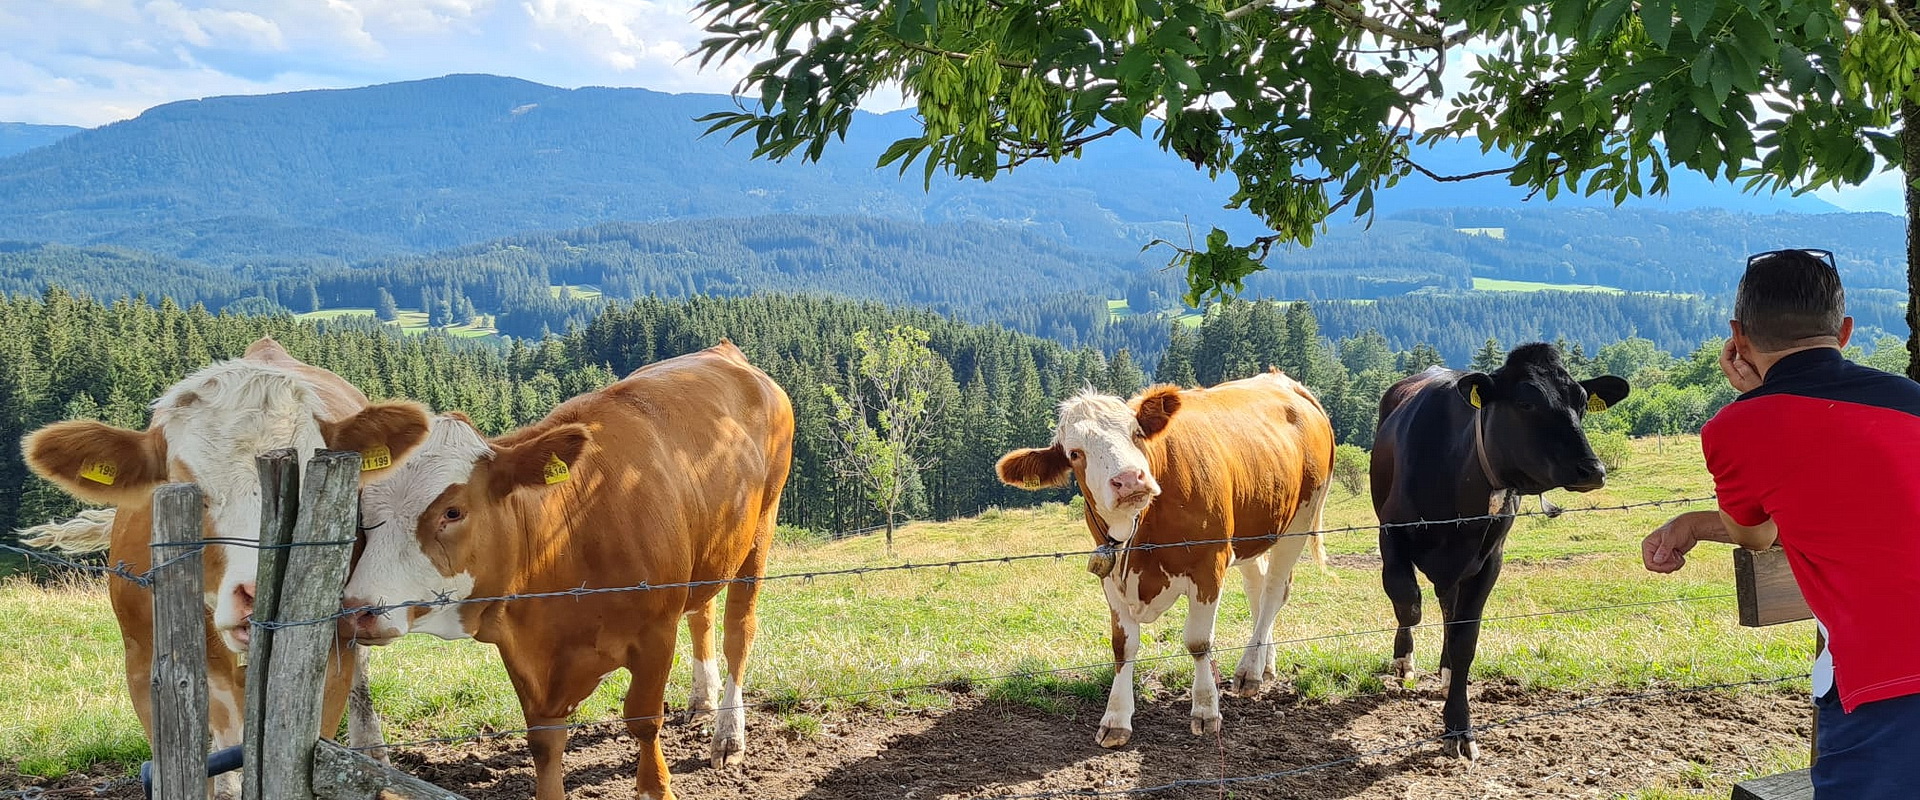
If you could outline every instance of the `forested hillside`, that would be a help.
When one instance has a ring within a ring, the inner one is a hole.
[[[61,125],[41,125],[6,122],[0,122],[0,158],[50,144],[84,129],[78,127]]]
[[[824,385],[845,386],[855,332],[905,325],[930,332],[930,346],[951,370],[935,381],[934,468],[916,476],[907,507],[914,516],[941,518],[1068,497],[1070,489],[1036,494],[1000,485],[992,463],[1008,449],[1049,441],[1058,400],[1087,387],[1126,396],[1144,387],[1148,376],[1124,349],[1109,359],[1093,348],[1073,349],[994,326],[974,326],[928,312],[831,299],[769,295],[613,304],[570,334],[493,348],[440,335],[404,336],[369,321],[302,322],[287,315],[243,316],[121,300],[108,306],[53,289],[40,298],[17,296],[0,304],[0,440],[10,441],[55,420],[92,417],[127,427],[145,427],[149,402],[178,378],[214,360],[237,356],[257,336],[273,335],[298,357],[342,375],[374,398],[412,398],[439,410],[464,410],[488,433],[499,433],[539,418],[565,398],[598,388],[639,366],[731,339],[789,391],[798,417],[795,462],[782,521],[824,532],[849,530],[877,520],[839,470]],[[1185,386],[1208,385],[1277,368],[1306,382],[1323,399],[1342,443],[1370,446],[1379,397],[1394,381],[1444,360],[1431,345],[1396,348],[1377,330],[1329,338],[1309,303],[1233,302],[1222,306],[1195,330],[1175,325],[1153,378]],[[1678,359],[1649,340],[1635,338],[1592,349],[1560,342],[1575,375],[1617,374],[1634,383],[1635,395],[1589,423],[1598,431],[1643,434],[1692,432],[1732,396],[1716,365],[1717,339],[1680,350],[1691,355]],[[68,515],[77,507],[68,497],[26,471],[16,448],[0,452],[0,530]],[[1891,372],[1905,369],[1905,353],[1897,340],[1887,340],[1869,357],[1855,348],[1852,355]],[[1492,370],[1516,341],[1483,341],[1477,353],[1454,367]]]

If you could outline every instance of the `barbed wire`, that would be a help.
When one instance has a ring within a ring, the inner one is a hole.
[[[815,578],[865,575],[933,569],[956,570],[960,567],[1060,559],[1119,551],[1094,549],[1021,554],[915,563],[853,567],[804,572],[660,583],[642,582],[630,585],[594,587],[461,598],[443,595],[430,599],[350,607],[318,618],[286,621],[254,620],[251,625],[263,630],[277,630],[332,623],[362,614],[381,615],[402,610],[541,599],[579,598],[594,595],[800,580],[810,582]],[[1547,516],[1558,517],[1570,513],[1609,512],[1698,503],[1713,500],[1713,495],[1579,508],[1561,508],[1555,511],[1495,513],[1442,520],[1348,526],[1310,531],[1175,542],[1127,544],[1124,549],[1142,551],[1233,544],[1417,526],[1502,520],[1516,517]]]
[[[0,543],[0,550],[19,555],[32,561],[38,561],[56,567],[123,579],[141,588],[152,588],[154,581],[153,576],[159,571],[179,561],[196,556],[198,551],[191,551],[168,559],[139,572],[133,571],[126,561],[122,560],[111,566],[74,561],[47,551]]]
[[[781,697],[716,707],[713,711],[816,705],[830,701],[895,695],[907,692],[983,685],[1015,679],[1097,670],[1113,666],[1111,660],[1098,663],[1012,672],[985,676],[956,676],[941,680],[850,692],[794,697]],[[671,719],[681,713],[664,713],[621,717],[566,724],[538,726],[462,735],[455,735],[353,748],[362,751],[378,751],[491,739],[549,730],[578,730],[634,722]],[[1726,594],[1669,598],[1577,608],[1512,614],[1451,621],[1429,622],[1408,626],[1407,630],[1424,629],[1472,623],[1484,623],[1702,601],[1732,599],[1736,594]],[[1260,648],[1312,643],[1361,636],[1397,633],[1398,626],[1265,641],[1249,644],[1209,648],[1209,656]],[[1136,657],[1129,662],[1135,664],[1194,659],[1190,652],[1164,655]]]
[[[1214,778],[1186,778],[1152,786],[1123,789],[1094,789],[1056,790],[1020,794],[976,795],[972,800],[1048,800],[1055,798],[1151,794],[1179,789],[1221,787],[1276,780],[1413,749],[1444,740],[1447,736],[1441,735],[1412,740],[1317,764],[1252,775]],[[1524,714],[1472,729],[1474,734],[1512,726],[1532,720],[1570,715],[1596,707],[1658,697],[1753,686],[1773,685],[1808,678],[1810,673],[1789,676],[1664,689],[1594,699],[1551,710]]]

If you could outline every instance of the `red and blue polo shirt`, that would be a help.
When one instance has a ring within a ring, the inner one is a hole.
[[[1797,582],[1813,613],[1826,629],[1841,706],[1849,712],[1863,703],[1920,693],[1920,547],[1920,383],[1847,361],[1837,349],[1819,348],[1787,355],[1769,370],[1762,385],[1728,405],[1702,428],[1702,444],[1722,510],[1740,525],[1757,526],[1772,518]]]

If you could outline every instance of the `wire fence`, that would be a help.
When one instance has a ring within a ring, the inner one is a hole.
[[[699,588],[719,585],[811,580],[822,578],[1022,563],[1094,555],[1111,550],[1083,549],[940,561],[861,566],[738,578],[574,588],[554,591],[462,598],[443,596],[429,600],[355,607],[312,619],[251,621],[257,629],[282,629],[325,624],[364,613],[382,614],[405,609],[540,599],[578,598],[601,594]],[[1128,544],[1127,549],[1146,551],[1449,524],[1510,520],[1514,518],[1625,511],[1704,503],[1716,499],[1709,495],[1618,504],[1493,513],[1441,520],[1334,527],[1303,532],[1175,542]],[[1272,781],[1424,746],[1443,739],[1437,736],[1417,739],[1327,762],[1254,775],[1182,779],[1155,786],[1108,790],[1067,790],[996,796],[1002,800],[1043,800],[1047,798],[1129,795]],[[975,676],[957,676],[933,682],[897,685],[868,690],[760,700],[716,709],[797,708],[847,700],[931,690],[969,688],[1013,680],[1102,670],[1114,666],[1109,662]],[[487,740],[555,729],[577,730],[674,717],[679,713],[660,714],[437,737],[359,748],[378,751]],[[1733,592],[1423,623],[1411,628],[1429,628],[1576,614],[1735,598]],[[1571,714],[1598,705],[1691,692],[1781,683],[1807,677],[1800,675],[1644,692],[1606,698],[1475,727],[1474,732],[1497,729],[1535,718]],[[45,551],[0,544],[0,549],[51,565],[124,580],[151,588],[154,574],[169,563],[191,555],[190,551],[143,571],[134,571],[123,561],[111,566],[79,562]],[[0,800],[49,800],[106,794],[140,782],[129,778],[100,786],[0,791]],[[1331,633],[1211,649],[1210,656],[1261,647],[1294,645],[1398,632],[1398,626]],[[266,547],[252,540],[209,539],[180,545],[197,549],[215,545],[269,549],[308,546],[351,546],[354,540],[299,543]],[[1188,653],[1135,657],[1134,664],[1194,658]],[[884,525],[830,536],[834,541],[882,529]]]

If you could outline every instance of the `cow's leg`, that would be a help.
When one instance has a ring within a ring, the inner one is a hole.
[[[569,736],[566,726],[568,718],[597,687],[601,679],[617,665],[581,647],[560,651],[541,642],[530,642],[523,648],[501,649],[502,657],[522,708],[528,728],[527,740],[535,774],[535,800],[565,800],[564,777],[564,754]],[[666,644],[642,640],[652,656],[664,657],[670,666],[676,629],[671,617],[656,626],[666,631]],[[664,683],[655,690],[653,714],[658,714]],[[658,719],[652,720],[657,731]]]
[[[1253,618],[1253,625],[1248,645],[1239,661],[1232,679],[1231,692],[1243,697],[1250,697],[1258,693],[1264,681],[1272,676],[1273,657],[1272,628],[1277,609],[1269,612],[1268,591],[1272,560],[1272,549],[1257,557],[1244,560],[1239,565]]]
[[[714,737],[710,752],[710,763],[716,767],[744,762],[747,704],[744,698],[744,679],[757,627],[757,598],[760,584],[756,581],[731,583],[727,589],[724,644],[727,660],[727,676],[723,701],[717,715]],[[757,547],[748,557],[740,572],[742,576],[760,576],[764,574],[766,551],[765,547]],[[769,514],[766,525],[771,526],[773,517]],[[763,537],[760,542],[771,541]]]
[[[1397,535],[1384,532],[1380,538],[1382,561],[1382,585],[1393,607],[1398,627],[1393,642],[1392,673],[1397,680],[1405,681],[1414,672],[1412,656],[1413,644],[1412,629],[1420,624],[1422,616],[1422,597],[1411,558],[1401,550]]]
[[[1478,572],[1463,579],[1454,593],[1442,655],[1442,679],[1446,694],[1443,709],[1447,754],[1476,760],[1479,748],[1472,735],[1468,701],[1468,677],[1476,652],[1482,617],[1488,598],[1500,572],[1500,559],[1497,553]]]
[[[697,721],[713,717],[719,701],[720,682],[719,667],[714,648],[713,627],[713,613],[715,609],[715,598],[709,598],[706,602],[698,604],[686,617],[693,653],[691,694],[688,709],[689,719]]]
[[[1131,618],[1110,609],[1114,666],[1114,674],[1106,710],[1095,739],[1102,747],[1115,748],[1125,745],[1131,738],[1134,708],[1133,685],[1134,666],[1139,646],[1140,624]]]
[[[1217,614],[1218,602],[1199,602],[1195,594],[1188,594],[1188,614],[1185,625],[1184,642],[1194,660],[1192,688],[1192,730],[1195,735],[1220,732],[1221,728],[1218,684],[1212,658],[1212,640]]]
[[[664,702],[665,687],[671,670],[676,631],[672,624],[644,628],[638,639],[635,659],[629,666],[632,678],[624,709],[628,727],[637,747],[635,794],[636,800],[671,800],[668,768],[658,739],[665,711]]]
[[[348,742],[350,747],[364,750],[365,754],[383,764],[392,765],[384,746],[383,723],[371,697],[369,662],[370,652],[362,645],[351,643],[347,648],[355,659],[348,703]]]

